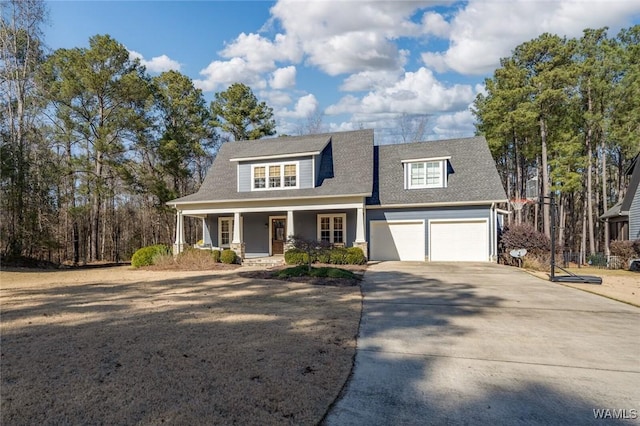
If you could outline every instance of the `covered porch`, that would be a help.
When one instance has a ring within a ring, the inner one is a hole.
[[[366,212],[363,200],[358,203],[329,204],[321,205],[316,204],[291,206],[250,207],[234,208],[184,209],[177,211],[176,234],[174,253],[178,253],[184,250],[184,216],[198,217],[202,224],[202,243],[199,248],[208,249],[233,249],[241,259],[258,258],[283,255],[287,248],[287,239],[294,235],[311,240],[325,241],[335,245],[348,247],[353,246],[360,247],[367,257],[368,246],[365,235]]]

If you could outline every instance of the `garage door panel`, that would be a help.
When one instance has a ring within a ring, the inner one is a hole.
[[[488,224],[486,220],[470,220],[470,221],[430,222],[430,255],[429,257],[431,261],[488,261]]]
[[[371,260],[378,260],[424,261],[425,255],[425,231],[424,222],[420,221],[412,222],[396,222],[374,221],[371,224],[370,236]]]

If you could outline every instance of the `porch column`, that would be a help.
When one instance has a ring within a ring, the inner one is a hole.
[[[183,215],[182,211],[178,210],[177,212],[176,229],[176,237],[174,245],[174,249],[173,251],[175,255],[176,255],[183,251],[184,243],[184,222]]]
[[[245,255],[245,245],[241,238],[241,216],[239,212],[234,212],[233,231],[233,237],[232,241],[230,245],[231,250],[235,251],[241,262]]]
[[[210,233],[209,227],[207,221],[207,216],[202,217],[202,240],[204,245],[208,247],[210,247],[212,243]]]
[[[284,244],[285,251],[291,248],[289,245],[289,238],[295,234],[293,211],[288,209],[287,214],[286,225],[285,246]]]
[[[232,243],[241,243],[240,232],[240,226],[241,216],[239,212],[234,212],[233,232],[233,236]]]
[[[288,209],[287,213],[286,228],[286,237],[287,239],[291,236],[295,235],[294,224],[293,211]]]
[[[364,208],[357,208],[356,221],[356,236],[355,243],[361,243],[366,241],[365,238],[364,215]]]
[[[356,218],[356,237],[353,246],[361,248],[365,256],[368,257],[368,244],[365,237],[365,212],[364,207],[357,207]]]

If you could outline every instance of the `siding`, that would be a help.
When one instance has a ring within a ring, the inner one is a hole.
[[[629,211],[629,239],[632,240],[640,239],[640,186],[634,195]],[[636,167],[640,167],[640,165],[636,165]]]
[[[284,162],[299,162],[299,170],[298,172],[300,181],[299,186],[300,189],[310,188],[314,188],[313,176],[314,174],[312,156],[303,157],[289,158],[285,160],[267,160],[242,163],[238,164],[238,192],[250,192],[252,187],[251,176],[251,169],[253,165],[262,164],[266,164]],[[287,191],[285,189],[267,191],[271,194],[271,191]]]
[[[375,220],[415,220],[417,219],[425,221],[425,254],[429,257],[429,220],[464,219],[486,219],[490,221],[491,217],[489,206],[470,206],[472,207],[444,208],[435,208],[413,209],[409,208],[401,209],[371,209],[367,210],[367,227],[366,231],[367,235],[367,241],[370,241],[370,221]],[[488,238],[489,248],[489,253],[493,252],[491,245],[491,238]],[[491,230],[491,223],[489,223],[490,228]]]

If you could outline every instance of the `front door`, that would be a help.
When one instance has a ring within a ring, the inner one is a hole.
[[[278,255],[284,254],[284,248],[286,240],[286,219],[282,218],[271,218],[271,246],[273,255]]]

